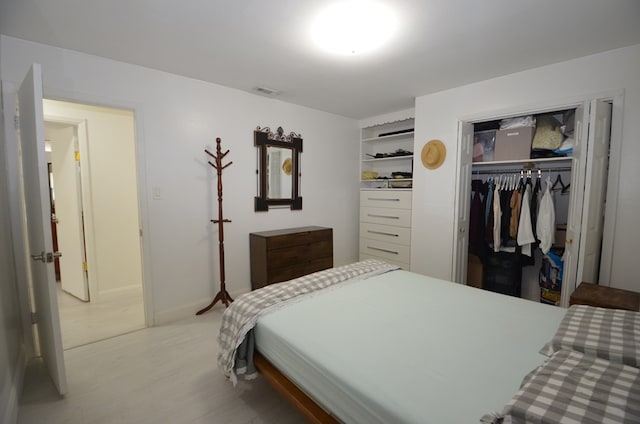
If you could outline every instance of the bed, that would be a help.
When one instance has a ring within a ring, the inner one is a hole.
[[[536,383],[544,373],[540,366],[560,360],[557,351],[567,351],[559,344],[549,344],[566,316],[564,309],[485,291],[397,269],[387,264],[369,260],[345,267],[356,267],[358,271],[337,278],[344,266],[264,289],[273,293],[251,295],[278,298],[253,316],[240,337],[242,343],[234,342],[233,369],[228,369],[229,357],[217,359],[222,370],[234,380],[238,374],[255,375],[252,367],[253,349],[257,367],[281,392],[286,393],[311,421],[357,423],[430,423],[517,422],[525,422],[530,407],[514,400],[529,397],[520,393],[523,387]],[[322,278],[327,272],[332,275],[322,288],[299,292],[301,287]],[[227,325],[224,313],[219,342],[225,339]],[[525,419],[520,421],[514,405],[524,410]],[[282,295],[283,290],[293,290],[295,294]]]

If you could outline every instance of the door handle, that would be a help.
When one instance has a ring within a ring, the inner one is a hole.
[[[34,261],[41,261],[44,263],[46,263],[46,256],[44,251],[43,251],[39,254],[32,254],[31,256]]]
[[[54,259],[62,257],[62,253],[58,251],[56,252],[49,252],[45,253],[43,250],[40,254],[32,254],[31,256],[33,260],[37,261],[41,261],[44,263],[50,263],[54,261]]]

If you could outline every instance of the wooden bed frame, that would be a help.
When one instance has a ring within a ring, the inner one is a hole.
[[[272,364],[263,356],[255,350],[253,359],[255,367],[268,382],[307,419],[310,423],[319,424],[339,424],[340,422],[319,405],[285,376]]]

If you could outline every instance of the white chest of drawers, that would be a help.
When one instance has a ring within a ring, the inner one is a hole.
[[[361,189],[360,197],[360,260],[371,258],[381,259],[399,266],[406,270],[410,270],[410,247],[412,191],[396,189],[384,190],[371,190]]]

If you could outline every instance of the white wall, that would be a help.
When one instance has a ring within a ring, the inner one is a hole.
[[[640,211],[640,191],[637,184],[640,179],[640,91],[640,45],[629,47],[522,72],[416,98],[416,126],[415,151],[419,152],[426,141],[435,138],[443,140],[448,149],[445,163],[438,170],[427,170],[419,165],[414,168],[414,180],[412,252],[412,271],[447,279],[451,279],[453,242],[455,230],[453,213],[456,189],[456,161],[459,156],[457,144],[457,121],[501,110],[517,108],[527,111],[533,106],[565,104],[569,101],[594,97],[601,93],[625,90],[622,120],[620,177],[615,224],[611,286],[640,291],[640,281],[637,277],[637,260],[635,247],[640,239],[640,228],[637,224]],[[614,109],[614,114],[621,112]]]
[[[162,321],[190,314],[208,304],[218,290],[217,231],[209,221],[217,217],[215,170],[206,163],[207,158],[203,150],[215,148],[215,137],[221,137],[223,150],[231,150],[226,159],[234,163],[224,170],[224,215],[233,222],[225,225],[226,282],[231,294],[250,290],[248,236],[249,232],[309,225],[329,226],[334,229],[334,263],[339,266],[357,259],[358,125],[354,120],[199,81],[88,55],[0,35],[0,71],[4,79],[17,86],[31,63],[42,63],[45,97],[134,109],[136,120],[137,149],[145,255],[145,289],[152,292],[152,307],[157,319]],[[253,131],[256,126],[282,127],[302,134],[304,142],[301,158],[303,211],[283,209],[260,213],[252,211],[256,191],[256,150],[253,144]],[[161,199],[153,199],[154,191],[160,193]]]
[[[142,281],[142,267],[139,234],[139,213],[137,188],[134,115],[131,111],[45,100],[44,105],[45,116],[61,117],[72,120],[86,122],[87,140],[86,150],[81,146],[81,161],[85,161],[87,173],[82,175],[85,195],[83,202],[87,207],[86,223],[88,260],[91,271],[89,275],[96,279],[94,287],[102,294],[127,288],[140,288]],[[97,299],[97,293],[91,293],[92,299]]]

